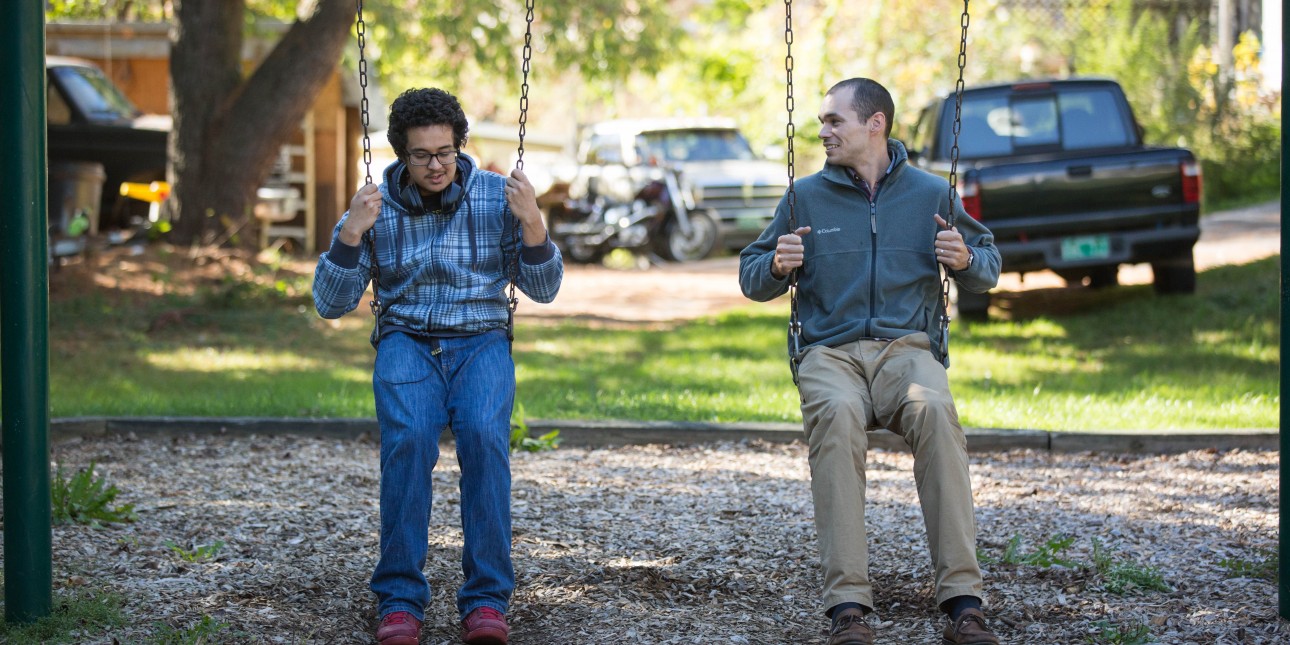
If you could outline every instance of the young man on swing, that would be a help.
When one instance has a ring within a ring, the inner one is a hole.
[[[373,384],[380,435],[380,557],[371,579],[381,620],[376,637],[382,645],[417,645],[430,589],[422,570],[427,557],[432,475],[442,431],[451,426],[459,460],[464,583],[456,594],[463,641],[472,644],[506,645],[510,629],[504,617],[515,582],[511,558],[509,439],[516,378],[508,338],[508,304],[505,291],[510,279],[535,302],[552,302],[564,275],[560,254],[549,238],[530,182],[518,168],[507,177],[481,169],[461,149],[467,140],[468,122],[455,96],[438,89],[406,90],[391,106],[388,137],[398,159],[385,169],[383,183],[361,187],[335,229],[330,250],[318,260],[314,284],[315,307],[323,318],[336,318],[357,307],[370,280],[377,300],[372,344],[377,348]]]
[[[827,645],[871,645],[876,636],[864,617],[874,606],[865,525],[867,431],[885,427],[903,437],[913,451],[915,479],[929,540],[938,606],[950,617],[942,636],[946,645],[998,645],[981,612],[982,579],[975,553],[975,522],[965,439],[950,392],[937,325],[941,295],[940,266],[953,271],[960,288],[982,293],[997,284],[1001,259],[989,231],[950,200],[947,181],[909,165],[903,143],[889,137],[895,107],[889,92],[874,80],[858,78],[837,83],[825,96],[819,116],[826,161],[823,170],[795,183],[795,231],[789,228],[790,204],[786,195],[768,229],[740,255],[740,284],[747,298],[769,301],[789,290],[791,272],[798,270],[801,342],[805,350],[797,370],[824,582],[823,605],[832,621]],[[955,228],[945,223],[951,208],[958,214]]]

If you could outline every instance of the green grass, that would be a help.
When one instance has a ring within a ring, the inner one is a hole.
[[[1067,300],[1046,303],[1031,293],[1008,303],[1016,320],[965,325],[957,320],[952,331],[951,384],[965,426],[1065,430],[1130,430],[1272,428],[1279,426],[1279,256],[1243,266],[1224,267],[1202,273],[1196,295],[1157,297],[1148,286],[1057,293]],[[374,415],[370,385],[373,353],[366,340],[371,318],[352,315],[337,325],[316,318],[304,285],[279,283],[271,288],[229,284],[192,298],[168,297],[121,305],[96,296],[58,302],[51,310],[51,405],[54,416],[135,415],[362,417]],[[603,329],[576,322],[520,326],[516,345],[518,396],[530,418],[796,422],[801,418],[784,357],[786,308],[751,308],[663,330]]]
[[[26,623],[10,623],[0,620],[0,643],[38,643],[50,645],[80,643],[102,635],[112,629],[123,626],[126,620],[121,608],[122,600],[118,594],[84,589],[55,591],[51,613],[38,620]]]

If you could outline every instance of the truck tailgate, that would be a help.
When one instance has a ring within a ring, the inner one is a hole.
[[[1051,156],[1029,161],[1024,157],[1012,162],[971,171],[978,183],[981,219],[999,236],[1037,226],[1045,236],[1075,234],[1088,229],[1104,231],[1109,227],[1131,229],[1171,225],[1189,213],[1194,224],[1197,211],[1185,208],[1180,163],[1191,160],[1191,154],[1179,149],[1143,149],[1099,155],[1083,151],[1055,159]]]

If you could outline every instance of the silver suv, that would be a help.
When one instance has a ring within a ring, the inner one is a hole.
[[[769,223],[787,187],[786,169],[780,164],[758,158],[731,118],[679,118],[605,121],[586,129],[578,152],[579,172],[570,189],[571,198],[601,195],[621,203],[630,203],[639,190],[670,171],[676,173],[683,193],[690,222],[689,231],[687,243],[671,246],[688,249],[681,258],[676,252],[666,253],[676,260],[703,259],[719,246],[738,250],[755,239]],[[708,229],[711,239],[695,240]]]

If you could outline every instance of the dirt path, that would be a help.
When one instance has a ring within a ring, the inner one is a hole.
[[[554,303],[543,305],[523,299],[519,308],[520,320],[549,320],[572,317],[614,323],[660,323],[692,319],[754,304],[743,297],[738,285],[738,257],[726,256],[693,263],[657,266],[644,270],[623,270],[604,267],[568,264],[561,292]],[[1197,270],[1228,264],[1241,264],[1280,253],[1281,215],[1278,201],[1250,207],[1211,214],[1202,219],[1202,236],[1194,250]],[[1014,273],[1001,276],[998,291],[1009,292],[1066,287],[1064,281],[1050,271],[1026,274],[1024,282]],[[1119,276],[1120,284],[1150,284],[1152,277],[1149,264],[1122,266]]]

